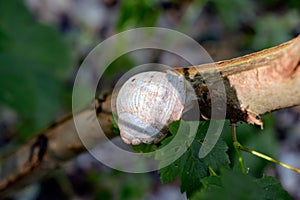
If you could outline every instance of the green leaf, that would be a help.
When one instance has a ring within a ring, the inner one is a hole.
[[[187,154],[183,154],[180,158],[181,159],[178,159],[174,162],[172,163],[168,166],[159,170],[160,178],[162,183],[166,183],[171,181],[173,180],[183,172],[185,166],[188,161],[188,156]]]
[[[222,187],[222,182],[220,177],[218,176],[210,176],[205,178],[204,177],[201,181],[201,184],[202,182],[204,188],[215,187]]]
[[[111,124],[111,128],[114,134],[115,133],[116,135],[120,135],[120,131],[118,127],[118,125],[114,117],[112,116],[110,119]]]
[[[138,145],[132,145],[132,149],[136,152],[141,153],[146,153],[155,151],[157,148],[158,147],[154,144],[142,144]]]
[[[196,135],[194,139],[189,147],[182,145],[187,141],[182,139],[181,144],[178,144],[178,148],[185,149],[184,154],[178,159],[170,165],[159,170],[161,181],[165,183],[170,181],[174,179],[179,176],[181,180],[181,191],[186,192],[188,197],[195,191],[200,188],[201,184],[200,180],[205,177],[209,176],[209,172],[208,168],[209,166],[216,170],[222,167],[228,167],[229,163],[228,157],[226,153],[227,149],[226,143],[221,140],[219,140],[213,149],[205,158],[201,159],[198,156],[201,145],[206,133],[208,128],[209,122],[200,122]],[[188,122],[180,121],[180,122],[176,122],[169,125],[169,128],[173,135],[169,138],[167,138],[168,142],[163,142],[162,148],[167,145],[169,141],[174,138],[179,127],[179,123],[181,131],[186,130],[189,134],[189,127],[193,127],[197,122]],[[167,158],[162,156],[158,159],[162,161]],[[188,136],[186,137],[189,139],[192,137]]]
[[[180,175],[181,185],[181,192],[186,192],[188,197],[195,191],[200,188],[201,184],[200,180],[205,177],[209,175],[208,171],[208,167],[203,161],[203,160],[198,158],[197,153],[196,155],[191,153],[191,151],[189,151],[190,155],[188,157],[184,166],[183,170]]]
[[[2,29],[14,37],[21,36],[23,32],[19,32],[18,29],[22,28],[24,31],[29,24],[30,26],[30,23],[33,19],[29,12],[28,12],[26,8],[21,0],[12,0],[8,1],[4,0],[0,0],[0,29]]]
[[[70,50],[59,34],[57,30],[51,27],[37,23],[29,12],[20,0],[9,0],[11,1],[0,0],[0,72],[1,76],[0,81],[0,106],[6,106],[17,112],[20,116],[19,133],[24,136],[31,134],[44,127],[52,121],[61,109],[62,99],[65,90],[63,82],[71,65],[71,57]]]
[[[180,121],[175,121],[171,123],[170,124],[168,127],[168,129],[172,135],[176,135],[177,131],[178,132],[180,124]],[[184,124],[185,129],[186,128],[190,128],[188,126]],[[181,122],[184,123],[184,121]]]
[[[264,191],[262,195],[263,195],[263,199],[270,199],[268,200],[275,199],[279,199],[277,200],[284,199],[292,199],[292,198],[282,187],[279,181],[273,177],[269,176],[268,176],[263,177],[263,178],[255,180],[255,181],[263,190]]]
[[[194,194],[191,199],[204,199],[219,199],[226,200],[237,199],[250,200],[254,199],[258,200],[285,199],[291,199],[290,195],[283,189],[279,182],[275,178],[271,177],[264,177],[260,179],[256,179],[250,175],[244,174],[238,171],[234,171],[224,170],[220,176],[215,176],[207,177],[201,180],[203,185],[203,189]]]

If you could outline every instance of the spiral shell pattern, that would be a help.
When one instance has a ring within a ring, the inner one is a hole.
[[[163,137],[164,133],[163,129],[171,122],[180,119],[183,111],[186,97],[186,84],[183,76],[169,71],[166,72],[152,71],[136,74],[127,80],[120,90],[117,97],[116,104],[118,119],[118,124],[121,137],[125,143],[136,145],[143,143],[154,143],[159,141]]]

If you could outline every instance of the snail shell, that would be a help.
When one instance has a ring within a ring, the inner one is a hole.
[[[136,145],[143,143],[154,143],[159,141],[164,135],[163,130],[171,122],[180,119],[183,112],[186,98],[186,84],[183,76],[169,71],[168,72],[150,71],[134,75],[134,76],[127,80],[120,90],[117,97],[116,104],[118,119],[118,124],[121,137],[125,143]]]

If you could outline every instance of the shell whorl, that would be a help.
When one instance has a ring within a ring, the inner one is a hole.
[[[128,79],[121,88],[117,97],[116,104],[118,119],[118,124],[121,137],[125,143],[136,145],[143,143],[154,143],[160,140],[163,135],[163,129],[172,121],[180,119],[183,111],[186,98],[186,84],[183,76],[170,72],[149,71],[137,74]]]

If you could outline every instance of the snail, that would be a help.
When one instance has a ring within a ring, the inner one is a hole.
[[[116,105],[118,120],[118,124],[120,131],[120,135],[124,143],[136,145],[143,143],[149,144],[152,143],[156,143],[164,137],[167,125],[171,122],[180,119],[186,106],[192,100],[187,96],[188,89],[188,85],[183,75],[170,71],[149,71],[134,75],[125,82],[119,91],[116,101]]]

